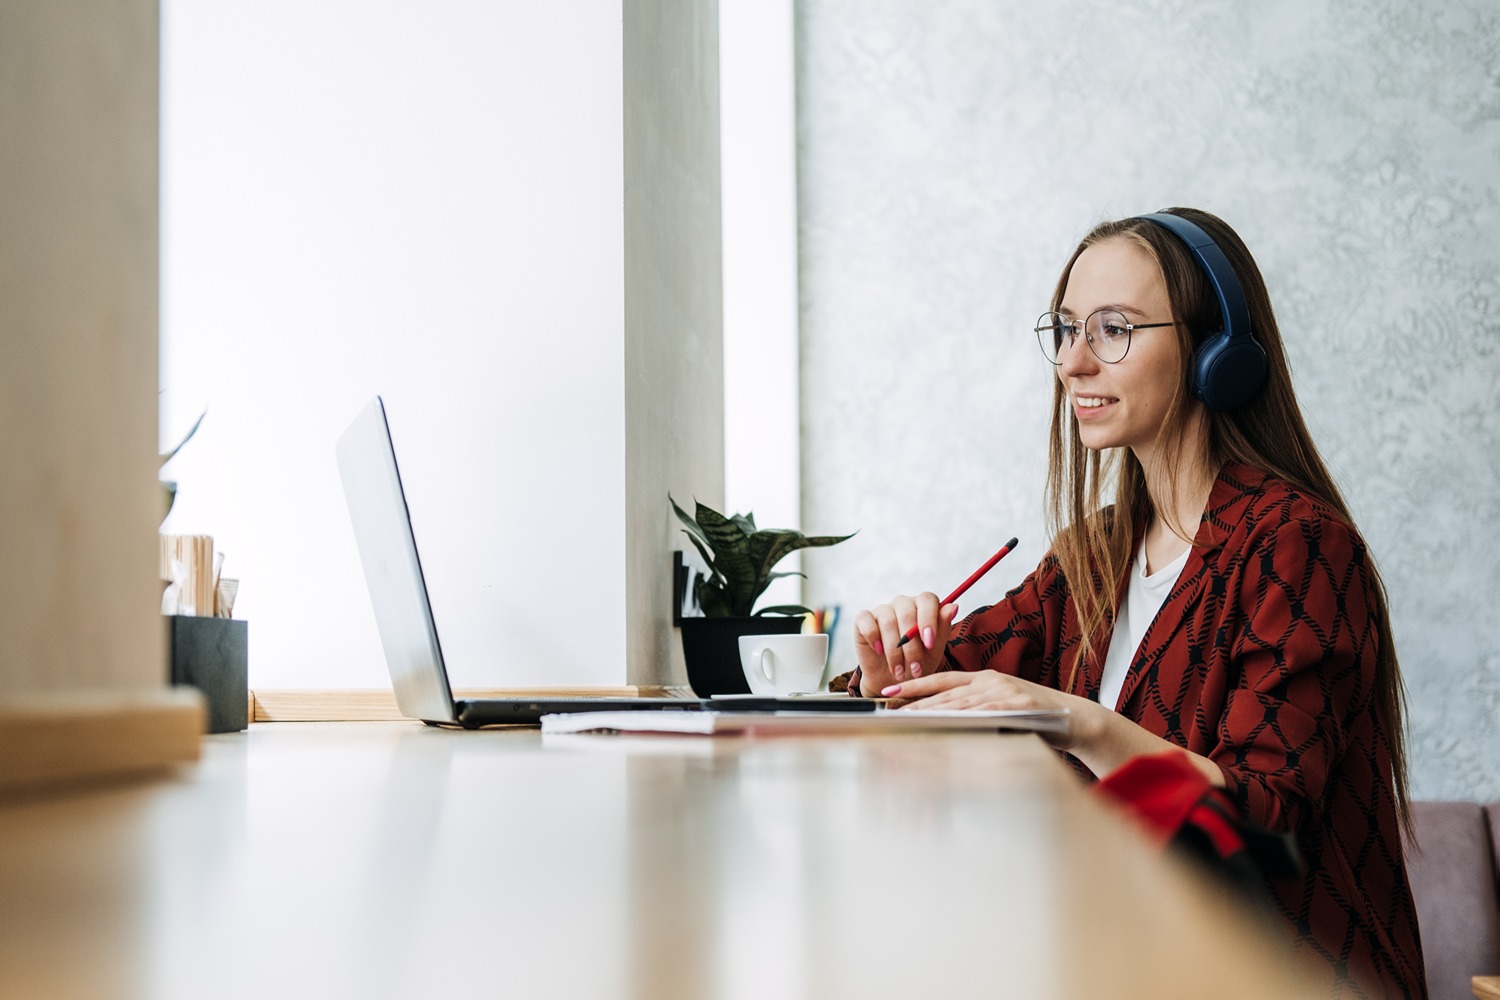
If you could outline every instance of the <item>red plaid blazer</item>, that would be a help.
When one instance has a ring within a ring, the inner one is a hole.
[[[1219,475],[1183,573],[1142,640],[1123,688],[1119,711],[1142,727],[1218,764],[1244,818],[1266,827],[1293,832],[1307,867],[1305,878],[1272,881],[1269,889],[1295,933],[1296,945],[1325,959],[1330,994],[1426,997],[1422,952],[1400,843],[1386,726],[1374,697],[1377,633],[1371,612],[1375,599],[1364,542],[1329,509],[1249,467],[1229,466]],[[1097,701],[1109,634],[1096,637],[1091,658],[1066,688],[1081,632],[1067,583],[1051,553],[1030,576],[996,605],[978,610],[957,625],[945,651],[947,669],[996,669]]]

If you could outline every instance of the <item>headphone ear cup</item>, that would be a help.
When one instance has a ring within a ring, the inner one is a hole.
[[[1247,402],[1260,390],[1266,380],[1268,364],[1264,350],[1258,342],[1249,337],[1233,338],[1221,331],[1204,342],[1195,353],[1193,365],[1193,394],[1211,410],[1226,411],[1235,409]]]

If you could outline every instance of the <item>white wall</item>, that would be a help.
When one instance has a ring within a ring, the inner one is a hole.
[[[1500,795],[1500,570],[1488,541],[1500,516],[1500,425],[1492,399],[1500,374],[1500,113],[1493,6],[1489,0],[1204,2],[809,0],[799,6],[799,113],[804,365],[805,518],[863,527],[860,538],[808,557],[811,598],[861,607],[902,591],[950,588],[1013,533],[1021,547],[972,593],[967,609],[992,601],[1038,562],[1046,547],[1041,508],[1050,373],[1030,333],[1068,253],[1093,222],[1176,204],[1214,210],[1239,230],[1265,271],[1308,420],[1386,577],[1411,705],[1413,795],[1490,799]]]
[[[229,0],[165,0],[162,15],[162,444],[171,444],[206,406],[204,428],[168,470],[182,491],[167,530],[211,532],[227,555],[225,573],[242,579],[236,615],[250,620],[252,687],[380,687],[388,682],[333,459],[334,439],[372,393],[385,396],[451,678],[455,686],[621,683],[625,673],[625,564],[621,10],[618,2],[481,5],[448,0],[419,5]],[[587,609],[588,630],[557,627]]]
[[[724,283],[725,505],[729,512],[753,512],[760,528],[801,528],[799,361],[796,204],[795,44],[793,0],[719,0]],[[801,579],[789,576],[773,583],[759,603],[763,606],[801,602]],[[793,553],[776,566],[779,572],[799,569],[802,554]]]

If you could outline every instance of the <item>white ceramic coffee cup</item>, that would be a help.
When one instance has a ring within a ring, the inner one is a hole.
[[[744,635],[738,641],[742,668],[752,693],[765,696],[781,696],[814,692],[820,689],[827,658],[828,638],[827,634],[781,634],[777,635]]]

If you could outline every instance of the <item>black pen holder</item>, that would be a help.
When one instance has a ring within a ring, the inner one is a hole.
[[[202,693],[207,704],[207,733],[241,732],[248,727],[248,623],[243,620],[217,617],[167,616],[171,685],[192,685]]]

